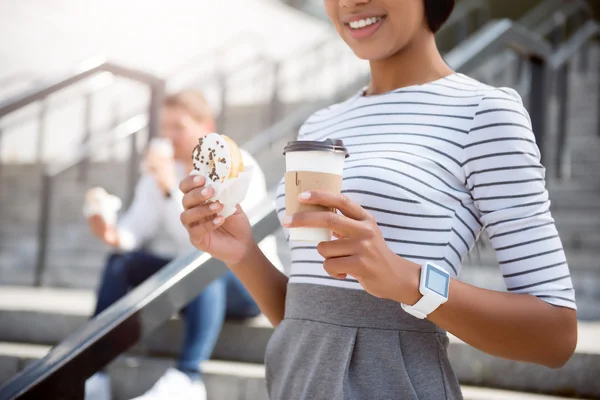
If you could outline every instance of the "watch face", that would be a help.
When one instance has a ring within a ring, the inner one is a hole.
[[[425,286],[429,289],[442,296],[446,298],[448,297],[449,279],[449,275],[439,270],[428,264],[427,267],[427,273]]]

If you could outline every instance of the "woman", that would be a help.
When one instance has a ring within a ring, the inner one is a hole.
[[[505,358],[560,368],[573,353],[577,338],[574,293],[562,245],[550,214],[543,169],[527,112],[514,90],[493,88],[451,70],[440,56],[433,36],[452,11],[454,0],[324,0],[326,10],[341,37],[359,57],[370,61],[371,81],[364,90],[344,102],[313,114],[300,129],[299,140],[343,139],[350,153],[344,171],[342,196],[315,191],[299,195],[300,201],[338,209],[340,213],[312,212],[285,217],[283,184],[279,189],[277,202],[283,227],[328,227],[338,239],[317,244],[291,243],[292,268],[289,280],[269,263],[252,241],[250,225],[242,210],[225,221],[202,203],[213,194],[202,178],[187,178],[180,186],[185,195],[182,219],[195,246],[224,261],[245,285],[276,329],[267,349],[266,360],[268,390],[273,400],[308,399],[462,399],[460,387],[448,361],[446,330],[484,352]],[[508,291],[497,292],[468,285],[456,279],[463,259],[485,228],[495,248]]]

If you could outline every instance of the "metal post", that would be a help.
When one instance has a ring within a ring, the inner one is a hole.
[[[139,131],[131,135],[130,159],[128,175],[128,181],[126,190],[127,196],[127,205],[130,205],[132,203],[134,195],[137,182],[139,178],[140,159],[137,147],[137,142],[140,131]]]
[[[44,146],[45,132],[46,125],[45,123],[47,112],[48,105],[47,103],[47,99],[43,98],[40,102],[40,107],[38,117],[38,131],[36,149],[36,159],[38,163],[42,162]]]
[[[564,16],[560,13],[555,13],[553,17],[555,22],[555,26],[551,33],[551,44],[554,51],[556,51],[564,40],[566,36],[565,27],[565,20]],[[558,85],[560,84],[557,80],[561,78],[556,76],[557,75],[556,71],[551,71],[552,79],[549,79],[550,90],[549,92],[554,95],[560,95]]]
[[[88,147],[91,139],[92,131],[91,124],[92,102],[92,93],[87,93],[84,98],[84,134],[82,142],[82,147]],[[82,161],[79,166],[78,171],[78,175],[77,179],[79,183],[83,183],[87,179],[90,159],[87,155]]]
[[[597,105],[598,109],[597,116],[597,132],[598,136],[600,136],[600,69],[598,69],[597,78],[598,82],[596,83],[599,84],[598,88],[597,99]]]
[[[515,80],[518,85],[520,83],[523,76],[526,61],[523,57],[519,56],[517,56],[516,66],[515,71]]]
[[[591,49],[592,47],[589,41],[584,44],[580,50],[579,61],[579,72],[582,74],[588,73],[590,69],[589,66],[589,61]],[[587,22],[588,17],[586,13],[582,10],[580,14],[580,28]]]
[[[546,73],[547,67],[544,60],[536,57],[530,57],[531,79],[531,86],[529,102],[530,115],[535,138],[541,153],[542,162],[545,158],[545,124],[547,103],[546,94],[546,89],[547,77]]]
[[[2,149],[3,131],[1,127],[0,128],[0,186],[1,188],[2,172],[2,163],[3,165],[2,152],[1,154]]]
[[[151,86],[151,94],[148,113],[149,117],[148,124],[148,135],[149,139],[159,136],[160,128],[160,113],[163,103],[166,89],[166,85],[164,81],[155,81]]]
[[[562,179],[570,175],[569,166],[569,159],[570,153],[566,139],[567,135],[568,99],[568,94],[569,65],[567,62],[560,70],[558,74],[558,80],[557,84],[558,88],[559,105],[558,120],[558,131],[556,147],[555,160],[556,176],[558,179]]]
[[[119,124],[119,108],[117,103],[113,102],[111,107],[112,113],[111,132],[115,132],[115,130]],[[109,159],[117,160],[118,138],[117,140],[113,134],[112,140],[109,146],[112,150],[109,155]]]
[[[279,117],[280,104],[279,97],[279,84],[281,72],[281,66],[279,62],[273,62],[272,66],[273,86],[273,90],[270,107],[271,105],[270,120],[271,124],[275,123]]]
[[[46,266],[46,260],[49,236],[49,223],[51,207],[52,187],[52,176],[45,172],[44,173],[42,183],[42,191],[40,199],[40,213],[38,225],[37,255],[36,266],[34,281],[35,286],[38,287],[42,285],[43,277]]]
[[[220,97],[220,112],[216,122],[219,132],[226,132],[227,116],[228,113],[227,100],[228,95],[227,78],[225,74],[219,71],[218,78],[218,82],[221,96]]]

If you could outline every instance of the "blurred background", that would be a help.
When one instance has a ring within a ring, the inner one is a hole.
[[[324,14],[321,0],[103,0],[0,0],[0,387],[14,378],[24,397],[41,381],[57,387],[82,364],[96,371],[109,362],[116,400],[140,394],[161,374],[180,342],[181,324],[172,314],[206,284],[202,264],[220,271],[215,263],[181,260],[157,279],[116,304],[113,313],[92,327],[87,323],[107,248],[93,238],[81,213],[86,189],[100,185],[130,203],[139,173],[140,160],[149,140],[158,134],[158,113],[164,93],[189,88],[201,89],[218,115],[218,131],[227,134],[253,154],[265,172],[268,187],[272,190],[284,171],[282,148],[309,114],[354,92],[368,81],[368,66],[354,57],[337,36]],[[451,360],[469,399],[524,399],[531,394],[600,399],[600,48],[597,41],[600,0],[462,0],[437,39],[451,67],[492,85],[514,87],[526,101],[543,156],[554,216],[568,256],[579,306],[580,340],[576,355],[558,371],[489,357],[454,339],[450,348]],[[227,322],[212,360],[204,367],[209,395],[216,399],[265,399],[263,354],[272,329],[263,317],[248,322]],[[465,262],[461,279],[483,287],[506,290],[493,251],[484,236]],[[256,211],[257,235],[275,235],[281,245],[282,237],[272,216],[272,204]],[[159,238],[150,245],[159,251],[170,247],[168,238]],[[51,348],[62,342],[59,356],[43,358]],[[278,253],[285,270],[288,256],[282,244]],[[108,339],[122,337],[118,345]]]

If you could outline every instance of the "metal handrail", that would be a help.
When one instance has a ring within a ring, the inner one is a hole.
[[[102,145],[114,143],[115,139],[121,141],[129,139],[132,141],[129,173],[128,180],[128,200],[130,201],[133,196],[139,163],[136,146],[136,135],[148,127],[149,118],[143,115],[138,115],[122,123],[114,130],[116,138],[100,138],[89,142],[79,150],[71,160],[62,163],[47,166],[44,170],[42,180],[40,202],[40,215],[37,228],[37,243],[34,285],[41,286],[43,282],[43,277],[46,266],[50,228],[50,213],[52,206],[55,180],[58,176],[84,162]]]
[[[525,27],[529,30],[547,39],[551,35],[549,39],[554,47],[558,46],[563,38],[559,35],[554,34],[560,28],[564,26],[571,17],[579,12],[583,12],[588,19],[593,19],[593,14],[591,9],[585,0],[570,0],[567,2],[564,0],[546,0],[535,7],[524,16],[518,20],[519,25]],[[496,76],[507,70],[514,59],[513,54],[509,50],[505,50],[500,56],[489,75]],[[517,78],[521,78],[524,67],[522,59],[517,59],[516,74]],[[582,60],[586,62],[588,50],[582,53]]]
[[[464,40],[468,35],[468,16],[475,12],[478,13],[477,18],[478,27],[482,25],[488,21],[491,13],[489,2],[486,0],[465,0],[465,1],[458,3],[450,16],[444,25],[437,31],[437,36],[442,36],[449,30],[457,26],[459,27],[456,38],[458,42]]]
[[[549,64],[552,69],[556,70],[558,69],[570,61],[584,45],[598,36],[599,32],[599,24],[595,21],[592,20],[585,23],[585,25],[578,31],[552,55],[549,61]]]
[[[547,0],[540,3],[530,10],[522,17],[518,21],[522,26],[532,27],[539,23],[542,19],[546,18],[549,14],[553,12],[565,2],[562,0]]]
[[[531,94],[533,100],[530,104],[531,121],[537,143],[540,148],[544,147],[546,110],[545,99],[547,63],[552,54],[552,47],[543,38],[512,21],[507,19],[491,21],[476,34],[472,36],[446,55],[446,60],[453,69],[463,72],[471,70],[482,62],[497,54],[501,50],[508,47],[529,59],[532,67]]]
[[[150,111],[149,131],[151,137],[157,135],[159,126],[158,113],[165,91],[165,81],[157,76],[135,69],[123,66],[106,60],[102,58],[95,58],[84,63],[74,71],[64,76],[47,80],[41,83],[38,88],[29,90],[22,94],[13,97],[0,103],[0,118],[29,105],[36,102],[45,100],[49,96],[99,73],[108,72],[149,86],[151,94],[150,105],[149,107]]]
[[[57,399],[83,399],[85,380],[168,320],[195,297],[208,285],[228,270],[226,266],[206,253],[193,252],[171,262],[106,310],[91,320],[49,351],[47,355],[22,371],[0,388],[0,399],[22,400]],[[277,215],[273,206],[268,206],[251,215],[253,238],[258,242],[272,234],[274,226],[278,224]]]
[[[171,76],[180,73],[191,65],[193,61],[201,57],[205,60],[209,58],[217,59],[223,56],[227,49],[230,49],[234,42],[246,41],[258,42],[259,36],[251,32],[245,32],[235,36],[220,47],[214,48],[205,53],[193,56],[185,62],[180,64],[167,75]],[[81,79],[77,79],[76,75],[87,70],[91,66],[103,62],[104,57],[94,57],[81,63],[76,70],[62,75],[57,79],[52,79],[46,82],[41,82],[42,85],[55,81],[61,82],[73,77],[77,81],[68,83],[65,87],[69,86],[81,80],[91,77],[95,73],[90,71],[90,75],[81,77]],[[91,88],[87,89],[84,93],[78,93],[74,97],[85,99],[86,103],[85,107],[90,107],[89,102],[93,95],[111,85],[111,82],[101,82],[98,84],[94,83]],[[34,115],[28,114],[14,120],[9,124],[0,125],[0,136],[9,128],[27,121],[31,119]],[[52,103],[53,109],[62,106],[70,104],[73,100],[74,96],[69,96],[61,99],[58,103]],[[14,96],[0,104],[0,109],[14,102],[18,105],[18,100],[29,93],[25,93],[18,96]],[[244,60],[244,65],[251,63],[262,61],[265,56],[261,54],[256,59],[248,60]],[[130,113],[124,120],[146,113],[142,109],[134,113]],[[38,150],[41,146],[42,138],[44,131],[42,126],[38,135]],[[46,104],[43,104],[42,109],[36,113],[43,116],[46,110]],[[30,90],[30,94],[40,90],[38,83],[35,88]],[[152,76],[142,71],[130,70],[135,73]],[[0,114],[0,120],[12,111],[8,110],[5,114]],[[52,93],[42,94],[41,100],[43,100]],[[151,134],[154,135],[157,133],[153,130]],[[88,120],[85,125],[90,125]],[[61,91],[60,87],[55,91]],[[210,76],[213,80],[215,76]]]
[[[66,77],[53,78],[40,83],[41,87],[29,90],[22,94],[13,97],[0,103],[0,119],[4,116],[37,101],[41,100],[53,94],[87,78],[99,72],[108,72],[150,85],[159,85],[165,82],[162,79],[148,73],[138,70],[126,67],[110,62],[103,58],[95,58],[85,62],[81,65],[73,73],[68,73]]]
[[[562,179],[567,177],[570,169],[567,161],[569,154],[567,139],[567,121],[568,117],[569,85],[569,64],[571,59],[575,55],[591,41],[600,37],[600,26],[596,21],[590,20],[580,29],[552,55],[548,62],[549,66],[552,70],[557,71],[557,82],[559,105],[557,142],[554,156],[555,178]],[[598,101],[598,115],[600,115],[600,98]],[[598,135],[600,135],[600,123],[598,123],[597,130]]]
[[[546,159],[545,127],[547,106],[546,85],[550,82],[546,73],[552,73],[556,75],[559,92],[558,133],[556,147],[552,165],[555,169],[555,177],[559,179],[564,178],[566,166],[565,161],[568,150],[566,137],[567,131],[569,62],[586,44],[600,35],[600,28],[597,22],[592,20],[587,22],[564,43],[554,50],[552,45],[542,37],[509,20],[503,20],[492,22],[475,35],[452,51],[446,58],[449,64],[455,69],[461,71],[467,71],[474,68],[490,56],[496,54],[501,48],[510,47],[529,60],[531,65],[531,77],[530,112],[532,124],[537,143],[541,150],[543,159]],[[600,136],[600,124],[598,124],[598,133]]]
[[[543,22],[533,28],[537,32],[541,35],[544,36],[550,35],[560,23],[557,17],[564,19],[567,19],[578,13],[583,12],[588,19],[593,19],[593,11],[587,2],[583,0],[571,0],[563,5],[561,8],[556,10]]]
[[[493,55],[497,55],[499,50],[509,47],[519,52],[539,58],[547,60],[552,54],[552,47],[543,38],[512,21],[508,19],[491,21],[478,32],[463,42],[445,56],[446,61],[454,69],[460,71],[472,70],[476,66]]]

